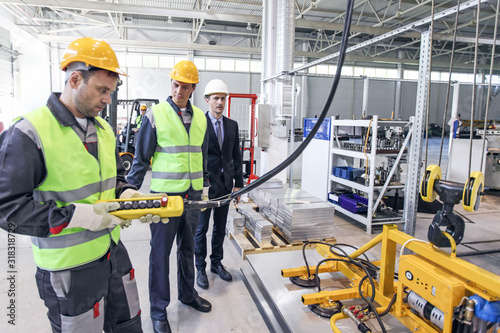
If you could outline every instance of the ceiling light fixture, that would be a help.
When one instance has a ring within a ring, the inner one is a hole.
[[[172,24],[173,22],[172,17],[170,16],[168,16],[167,24]]]
[[[250,31],[252,30],[252,27],[250,21],[248,24],[247,22],[247,26],[246,29]]]

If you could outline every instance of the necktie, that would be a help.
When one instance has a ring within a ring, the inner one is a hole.
[[[217,120],[216,123],[216,134],[217,136],[220,149],[222,150],[222,145],[223,141],[222,138],[221,127],[220,120]]]

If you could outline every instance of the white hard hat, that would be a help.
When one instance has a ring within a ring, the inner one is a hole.
[[[212,79],[205,87],[204,96],[220,93],[225,94],[229,94],[229,91],[227,86],[222,80],[218,79]]]

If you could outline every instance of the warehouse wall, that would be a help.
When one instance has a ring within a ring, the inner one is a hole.
[[[130,77],[124,79],[124,85],[119,88],[119,99],[152,98],[157,98],[164,101],[171,93],[169,70],[165,69],[153,69],[125,68]],[[260,74],[241,73],[237,73],[217,71],[200,71],[199,75],[200,81],[193,95],[192,103],[205,110],[206,104],[203,94],[205,86],[211,79],[220,79],[227,83],[230,92],[234,93],[255,94],[260,94]]]
[[[363,78],[342,78],[327,116],[339,115],[341,119],[361,118],[363,103]],[[395,106],[396,81],[369,79],[369,86],[367,115],[377,115],[381,118],[389,118]],[[308,77],[308,83],[309,95],[306,117],[312,118],[320,114],[325,102],[331,86],[332,78],[318,77]],[[429,116],[429,122],[441,125],[446,100],[447,82],[433,82],[431,86]],[[415,114],[417,87],[417,82],[403,81],[401,91],[401,118],[406,120]],[[458,111],[464,119],[470,119],[472,95],[472,84],[460,84]],[[491,101],[488,119],[500,119],[500,95]],[[451,113],[453,90],[452,86],[450,93],[447,117],[447,122]],[[483,119],[480,111],[476,111],[474,119]],[[477,101],[475,107],[480,108]]]
[[[0,26],[10,32],[10,38],[13,50],[19,51],[19,55],[13,63],[13,85],[12,93],[4,94],[0,95],[0,119],[7,127],[15,116],[21,115],[45,104],[50,93],[50,84],[51,80],[50,71],[49,48],[13,23],[13,19],[8,12],[2,11],[0,14]]]

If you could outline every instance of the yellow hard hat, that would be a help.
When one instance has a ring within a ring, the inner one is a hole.
[[[142,104],[144,105],[141,105],[140,110],[146,110],[147,109],[146,105]]]
[[[60,68],[65,71],[69,64],[75,62],[83,62],[87,66],[91,66],[117,73],[118,74],[128,76],[125,72],[120,69],[116,55],[108,43],[102,40],[88,37],[80,38],[72,42],[67,48],[60,65]]]
[[[198,71],[194,63],[188,60],[183,60],[174,65],[174,66],[170,72],[171,79],[176,80],[180,82],[189,83],[195,84],[199,82]]]

